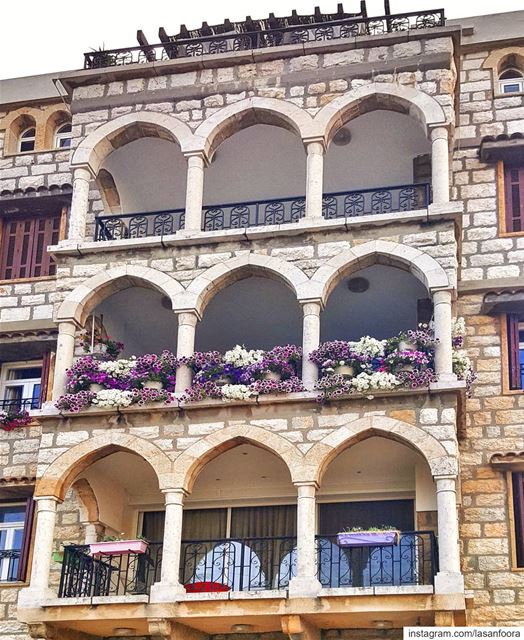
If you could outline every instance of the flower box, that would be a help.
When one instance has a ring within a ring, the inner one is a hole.
[[[143,384],[143,388],[148,389],[158,390],[159,391],[163,389],[163,384],[161,381],[153,380],[146,380]]]
[[[92,556],[107,555],[124,555],[134,553],[139,554],[146,553],[148,546],[148,542],[144,540],[115,540],[113,541],[104,541],[90,544],[90,553]]]
[[[379,546],[390,546],[397,545],[399,540],[399,532],[396,530],[389,530],[387,531],[366,531],[342,532],[337,534],[337,540],[339,545],[344,547]]]
[[[349,378],[354,377],[355,373],[355,369],[353,366],[349,365],[339,365],[334,368],[334,372],[335,374],[343,376],[345,378]]]
[[[278,372],[272,371],[268,371],[262,375],[262,379],[268,381],[272,381],[277,382],[281,381],[282,377],[282,375]]]

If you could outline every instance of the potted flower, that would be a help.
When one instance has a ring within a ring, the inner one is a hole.
[[[86,331],[81,333],[80,340],[83,350],[86,354],[91,354],[102,359],[116,359],[124,349],[124,343],[114,340],[109,336],[103,337],[99,331],[95,329],[93,333]]]
[[[33,421],[26,410],[12,408],[8,410],[0,410],[0,428],[5,431],[11,431],[17,428],[27,426]]]
[[[353,351],[351,342],[340,341],[332,341],[321,344],[318,349],[314,350],[310,355],[310,360],[318,366],[322,377],[328,375],[337,375],[346,378],[350,378],[358,374],[362,369],[362,365],[365,360],[361,355]]]
[[[380,527],[370,527],[366,529],[356,527],[350,528],[337,534],[337,540],[339,545],[345,547],[388,546],[398,545],[400,533],[395,527],[389,526],[382,526]]]
[[[135,539],[126,539],[122,537],[114,536],[105,536],[101,542],[93,543],[90,544],[90,555],[94,556],[109,555],[124,555],[133,553],[138,554],[142,554],[146,552],[148,548],[148,541],[141,536],[139,536]]]

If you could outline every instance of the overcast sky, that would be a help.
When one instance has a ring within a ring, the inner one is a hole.
[[[141,0],[32,0],[2,0],[2,33],[0,37],[0,79],[81,68],[83,64],[83,52],[102,46],[109,48],[136,46],[136,30],[142,28],[151,44],[158,41],[158,27],[163,26],[169,35],[177,32],[182,22],[190,29],[199,27],[204,20],[213,25],[227,17],[234,21],[243,20],[247,13],[255,19],[265,17],[272,11],[277,15],[289,15],[294,8],[301,14],[312,13],[317,3],[323,12],[336,12],[337,0]],[[444,7],[448,18],[512,11],[524,8],[522,0],[391,0],[392,13]],[[383,15],[383,0],[367,0],[368,15]],[[346,12],[358,12],[360,4],[359,0],[346,0],[343,5]]]

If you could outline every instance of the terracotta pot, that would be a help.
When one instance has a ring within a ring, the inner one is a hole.
[[[262,377],[263,380],[269,380],[277,382],[281,381],[282,377],[280,373],[272,371],[271,371],[264,373]]]
[[[143,388],[148,389],[158,390],[162,390],[163,388],[163,383],[160,381],[152,380],[148,380],[143,383]]]
[[[355,373],[355,369],[353,366],[349,365],[340,365],[334,368],[334,373],[338,375],[342,375],[345,378],[349,378],[354,377]]]
[[[97,383],[91,383],[89,386],[89,391],[94,392],[92,393],[97,393],[100,391],[104,389],[105,388],[101,385]]]

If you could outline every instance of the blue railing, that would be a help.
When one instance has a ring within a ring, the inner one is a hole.
[[[402,185],[369,189],[328,193],[323,196],[322,214],[325,219],[351,218],[424,209],[430,204],[431,189],[428,183],[412,185]],[[204,231],[215,231],[297,223],[305,214],[305,196],[297,196],[285,198],[210,205],[203,206],[202,225]],[[183,228],[185,213],[183,209],[104,216],[96,217],[95,241],[102,241],[171,235]]]

